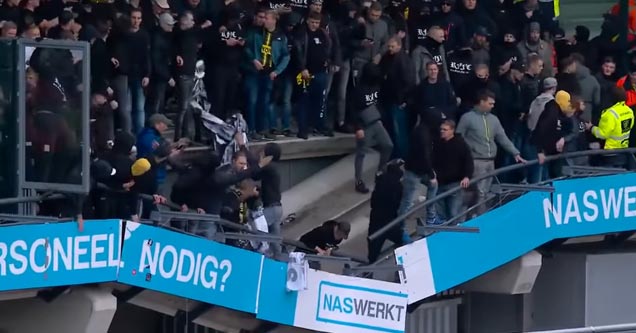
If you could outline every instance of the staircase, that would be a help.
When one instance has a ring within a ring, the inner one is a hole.
[[[562,0],[560,3],[560,14],[559,21],[561,26],[565,31],[568,36],[574,33],[575,27],[581,25],[588,27],[591,33],[591,37],[597,36],[600,32],[603,19],[603,15],[617,2],[612,0]]]

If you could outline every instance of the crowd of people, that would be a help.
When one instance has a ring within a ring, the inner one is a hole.
[[[251,222],[254,228],[279,234],[282,218],[280,176],[274,166],[282,154],[279,144],[269,142],[262,152],[249,151],[247,141],[273,141],[284,135],[306,139],[311,135],[333,136],[334,131],[354,134],[357,143],[354,168],[355,190],[364,194],[371,191],[363,179],[364,156],[373,148],[381,153],[371,204],[370,234],[409,209],[417,202],[420,184],[426,185],[426,198],[459,186],[473,192],[474,203],[483,202],[490,192],[492,177],[470,185],[473,178],[492,172],[497,167],[538,159],[540,164],[504,176],[506,182],[534,183],[562,176],[564,164],[623,167],[632,161],[618,154],[599,159],[550,160],[548,156],[571,151],[626,148],[631,144],[636,95],[636,60],[620,42],[621,25],[608,13],[599,36],[591,38],[588,27],[578,26],[570,37],[559,27],[557,2],[532,0],[329,0],[79,0],[4,0],[0,9],[1,37],[43,38],[90,42],[91,144],[96,178],[116,193],[99,188],[91,192],[91,209],[94,216],[147,219],[154,206],[138,208],[136,194],[152,195],[154,203],[165,203],[167,195],[184,210],[220,215],[239,224]],[[82,60],[56,55],[34,57],[27,72],[27,103],[34,114],[44,109],[56,114],[64,103],[76,101],[83,88],[76,80]],[[222,120],[245,115],[248,133],[237,132],[231,144],[231,157],[222,150],[172,167],[180,174],[172,189],[166,189],[166,167],[180,156],[190,141],[201,141],[201,112],[209,112]],[[326,255],[349,235],[350,227],[346,222],[329,221],[301,238],[309,248]],[[426,208],[426,224],[456,223],[466,200],[461,191]],[[369,243],[369,260],[376,260],[385,238],[399,244],[412,241],[402,226]],[[203,93],[211,106],[203,111],[191,105],[194,93]],[[212,239],[217,228],[196,225],[196,233]],[[168,129],[174,128],[174,140],[166,139]],[[205,76],[200,75],[200,59],[205,65]],[[269,251],[280,254],[279,245]],[[487,208],[481,204],[476,214]]]

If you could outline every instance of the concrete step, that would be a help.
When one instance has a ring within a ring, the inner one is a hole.
[[[295,221],[283,226],[283,233],[286,238],[299,239],[303,234],[328,220],[341,217],[349,211],[367,201],[370,195],[363,195],[354,191],[353,163],[355,156],[351,154],[303,181],[283,193],[282,202],[285,217],[292,213],[296,215]],[[367,155],[364,165],[364,180],[368,185],[372,185],[379,158],[377,152]]]

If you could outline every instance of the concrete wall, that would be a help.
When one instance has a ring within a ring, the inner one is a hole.
[[[57,333],[107,333],[109,327],[117,307],[116,298],[107,289],[77,287],[58,297],[50,303],[46,302],[39,298],[16,299],[0,303],[0,331],[8,333],[40,333],[44,332]]]
[[[541,270],[531,293],[523,295],[500,295],[481,293],[470,293],[466,295],[460,313],[461,332],[469,333],[496,333],[523,332],[631,323],[636,322],[636,290],[634,286],[636,279],[636,253],[600,253],[596,254],[576,253],[556,253],[551,257],[544,257]]]

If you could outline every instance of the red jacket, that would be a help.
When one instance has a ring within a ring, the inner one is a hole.
[[[620,78],[617,82],[617,87],[623,87],[626,92],[626,105],[630,107],[632,107],[636,106],[636,89],[631,83],[628,77],[628,75],[625,76]]]

